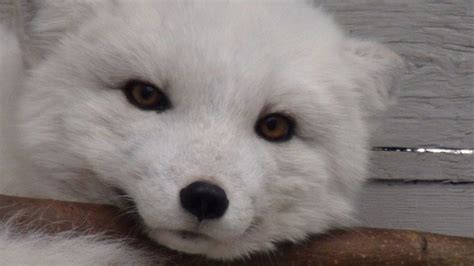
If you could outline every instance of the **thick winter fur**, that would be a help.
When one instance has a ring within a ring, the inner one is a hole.
[[[280,241],[298,241],[332,227],[351,224],[354,197],[366,177],[369,129],[365,117],[384,109],[393,99],[392,85],[403,64],[397,55],[377,43],[349,38],[322,9],[303,2],[261,1],[172,1],[81,0],[71,1],[37,0],[23,3],[24,26],[19,33],[21,44],[10,34],[1,32],[0,65],[1,118],[0,153],[0,193],[122,205],[118,190],[123,191],[135,204],[149,236],[161,244],[183,252],[201,254],[213,258],[235,258],[259,251],[269,251]],[[142,254],[119,243],[106,243],[88,238],[20,238],[7,233],[7,229],[0,229],[0,256],[13,264],[22,262],[34,250],[39,258],[52,254],[51,262],[71,262],[73,252],[77,263],[146,262]],[[199,222],[179,205],[179,191],[187,185],[198,180],[207,180],[223,187],[229,197],[230,207],[222,218]],[[172,108],[162,113],[142,111],[130,104],[120,89],[129,79],[140,79],[160,86],[172,101]],[[274,112],[285,113],[296,121],[295,135],[289,142],[269,143],[255,133],[254,126],[259,117]],[[200,233],[198,237],[186,238],[182,231]]]

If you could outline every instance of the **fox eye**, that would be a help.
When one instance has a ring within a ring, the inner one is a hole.
[[[273,113],[267,115],[262,118],[260,118],[257,122],[255,129],[258,135],[268,141],[275,142],[280,142],[287,141],[291,138],[293,134],[294,124],[293,120],[286,116],[282,114],[278,113]]]
[[[152,84],[140,81],[134,81],[130,81],[124,86],[123,90],[129,102],[142,110],[146,110],[163,111],[170,108],[171,106],[169,99],[167,97],[159,88]]]

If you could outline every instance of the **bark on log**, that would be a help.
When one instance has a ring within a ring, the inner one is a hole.
[[[201,257],[184,255],[154,245],[137,231],[135,225],[116,208],[110,206],[25,198],[20,198],[0,195],[0,219],[13,221],[14,225],[20,229],[19,234],[26,232],[30,229],[39,230],[51,234],[73,230],[79,233],[88,234],[102,233],[114,237],[124,237],[132,240],[132,244],[139,244],[169,257],[172,265],[315,265],[474,265],[474,239],[403,230],[359,228],[346,231],[339,230],[315,237],[299,245],[287,244],[282,244],[277,251],[270,254],[259,254],[245,260],[222,263],[213,261],[209,261]]]

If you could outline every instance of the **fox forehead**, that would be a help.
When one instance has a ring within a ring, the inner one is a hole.
[[[287,112],[298,117],[302,131],[309,136],[314,135],[315,131],[328,130],[322,127],[324,119],[334,121],[334,98],[328,89],[330,80],[321,78],[332,76],[328,71],[331,65],[338,64],[337,53],[332,51],[340,40],[339,31],[326,29],[334,26],[326,16],[311,16],[318,27],[310,29],[309,37],[301,30],[293,29],[301,26],[296,18],[287,19],[286,16],[298,16],[297,12],[284,15],[285,4],[275,4],[271,16],[264,12],[258,17],[253,12],[245,13],[246,4],[228,6],[224,3],[206,8],[198,5],[164,4],[148,1],[142,5],[129,5],[127,1],[119,1],[113,12],[109,9],[98,11],[97,16],[84,24],[78,31],[68,35],[49,60],[49,64],[57,64],[66,77],[73,71],[75,76],[61,82],[71,83],[61,85],[86,87],[85,82],[94,87],[118,88],[129,79],[140,79],[158,85],[173,101],[175,115],[181,110],[204,122],[223,114],[242,120],[246,123],[253,123],[262,112]],[[288,23],[275,23],[275,12],[281,12],[281,20],[288,20]],[[315,12],[311,9],[302,8],[301,12]],[[258,10],[258,4],[252,4],[252,10]],[[317,42],[314,38],[327,38],[323,41]],[[274,24],[288,25],[283,28]],[[257,22],[263,27],[254,27]]]

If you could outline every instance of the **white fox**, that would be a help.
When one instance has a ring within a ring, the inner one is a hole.
[[[3,28],[0,33],[0,193],[24,196],[109,204],[124,207],[124,196],[133,203],[149,237],[160,244],[179,251],[221,259],[229,259],[272,250],[279,241],[299,241],[333,227],[350,225],[355,195],[366,178],[369,126],[366,117],[386,108],[396,93],[393,84],[404,66],[400,57],[380,44],[347,36],[323,10],[303,1],[233,1],[29,0],[21,4],[23,24],[17,32],[18,40]],[[37,234],[25,237],[11,234],[6,224],[0,226],[0,259],[3,264],[146,264],[156,260],[153,256],[119,242],[105,242],[89,237],[50,237]]]

